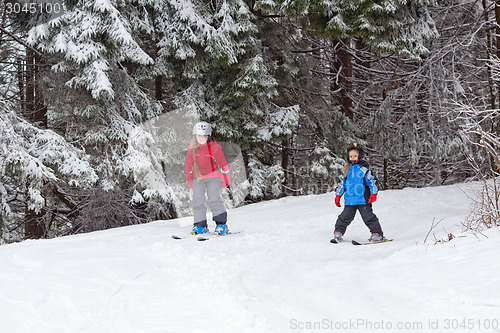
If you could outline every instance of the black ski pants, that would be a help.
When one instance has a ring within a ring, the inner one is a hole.
[[[378,219],[376,215],[373,213],[372,204],[368,204],[364,205],[345,205],[343,212],[339,215],[335,225],[335,231],[339,231],[344,235],[347,228],[353,220],[357,211],[359,211],[364,223],[369,229],[371,233],[377,233],[381,236],[383,236],[383,232]]]

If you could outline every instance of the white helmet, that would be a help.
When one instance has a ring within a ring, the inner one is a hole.
[[[195,124],[193,128],[193,135],[208,135],[210,136],[212,132],[211,125],[208,123],[203,121]]]

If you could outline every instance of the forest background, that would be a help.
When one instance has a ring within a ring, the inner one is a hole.
[[[353,141],[364,145],[368,160],[378,178],[381,189],[430,186],[487,179],[473,219],[484,226],[499,225],[499,192],[497,186],[499,139],[498,106],[500,102],[500,1],[366,0],[71,0],[64,2],[39,0],[31,13],[30,0],[0,1],[0,244],[31,238],[48,238],[188,215],[183,204],[189,201],[189,187],[169,178],[169,170],[184,163],[185,150],[169,150],[169,142],[160,149],[145,125],[163,118],[162,136],[168,141],[182,129],[169,124],[168,116],[180,111],[213,124],[215,140],[238,146],[246,179],[232,188],[244,191],[243,199],[235,203],[231,188],[225,194],[228,207],[293,195],[318,194],[332,191],[345,164],[345,147]],[[57,3],[64,9],[55,14]]]

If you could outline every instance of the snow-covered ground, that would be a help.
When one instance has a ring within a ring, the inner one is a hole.
[[[242,233],[198,243],[194,237],[180,240],[171,239],[172,234],[189,234],[191,219],[185,218],[49,240],[28,241],[0,247],[0,332],[61,333],[84,332],[100,333],[155,332],[351,332],[360,331],[427,332],[500,332],[500,231],[496,229],[485,231],[486,237],[462,236],[460,223],[469,212],[471,200],[468,196],[478,183],[421,189],[407,189],[381,192],[374,207],[385,233],[394,242],[365,246],[353,246],[347,241],[337,245],[329,243],[336,218],[342,209],[333,205],[333,194],[286,198],[242,207],[229,212],[229,228]],[[366,240],[370,235],[358,215],[347,231],[345,239]],[[434,231],[436,239],[443,239],[452,232],[457,238],[447,243],[434,245],[434,236],[423,242],[433,222],[441,221]]]

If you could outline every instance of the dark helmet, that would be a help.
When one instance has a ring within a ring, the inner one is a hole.
[[[348,146],[347,151],[347,158],[348,160],[349,152],[352,150],[357,150],[359,155],[358,161],[359,160],[363,160],[365,156],[365,152],[359,143],[352,143]]]

